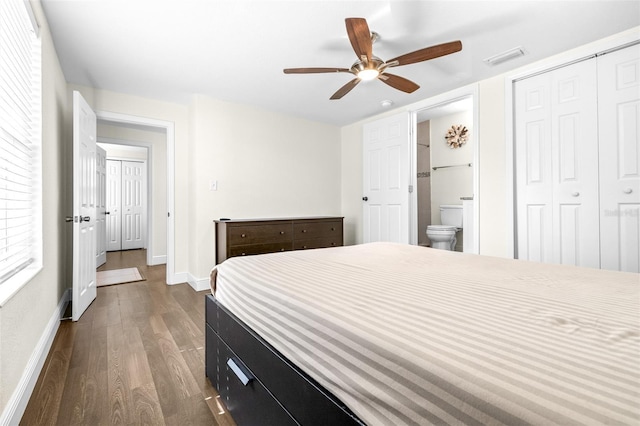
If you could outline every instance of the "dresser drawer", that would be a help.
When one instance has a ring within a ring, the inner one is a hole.
[[[228,242],[229,246],[246,245],[260,243],[267,241],[270,242],[282,242],[291,241],[292,235],[291,236],[292,228],[291,224],[282,223],[284,224],[261,224],[253,225],[231,226],[228,230]]]
[[[340,237],[331,237],[310,239],[296,240],[294,243],[294,250],[299,250],[319,248],[338,247],[343,245],[342,239],[340,235]]]
[[[279,243],[272,243],[258,244],[238,246],[233,246],[229,248],[229,257],[261,254],[279,252],[289,251],[293,249],[291,241],[287,241]]]
[[[293,227],[294,240],[322,238],[336,237],[342,240],[342,221],[310,221],[308,222],[294,222]]]

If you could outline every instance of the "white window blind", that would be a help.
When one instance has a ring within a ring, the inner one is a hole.
[[[21,0],[0,0],[0,287],[30,265],[41,262],[42,239],[41,224],[41,164],[40,155],[41,133],[41,63],[40,42],[28,3]]]

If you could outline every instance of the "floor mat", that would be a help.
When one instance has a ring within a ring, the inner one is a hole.
[[[128,268],[112,270],[102,271],[97,272],[97,287],[102,286],[125,283],[140,281],[144,281],[145,279],[140,273],[137,267],[131,267],[133,268]]]

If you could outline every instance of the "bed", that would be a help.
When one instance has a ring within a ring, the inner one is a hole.
[[[212,294],[206,299],[206,373],[238,424],[311,425],[363,424],[376,425],[425,424],[640,424],[640,277],[635,274],[494,258],[392,243],[373,243],[354,246],[232,258],[215,267],[211,275]]]

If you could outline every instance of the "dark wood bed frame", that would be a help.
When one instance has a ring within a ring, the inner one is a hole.
[[[238,425],[365,425],[342,402],[293,364],[219,303],[212,295],[206,295],[206,375],[220,394],[224,403]]]

